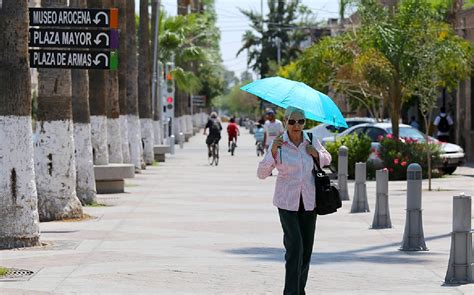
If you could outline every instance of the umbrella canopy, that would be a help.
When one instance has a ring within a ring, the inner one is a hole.
[[[272,77],[258,80],[243,86],[240,89],[255,95],[269,102],[286,109],[290,106],[296,107],[305,110],[306,118],[325,123],[338,127],[348,127],[346,122],[339,109],[330,97],[314,89],[303,83],[290,80],[280,77]]]

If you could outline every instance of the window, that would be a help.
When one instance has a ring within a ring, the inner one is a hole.
[[[372,142],[377,142],[380,136],[384,136],[388,133],[384,130],[379,128],[373,127],[369,127],[368,129],[367,127],[366,133],[371,139]]]

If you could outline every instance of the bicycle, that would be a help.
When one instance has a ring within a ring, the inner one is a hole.
[[[236,145],[236,141],[235,143],[236,139],[234,138],[233,137],[232,142],[230,148],[231,156],[233,156],[235,151]]]
[[[263,143],[260,141],[258,141],[256,145],[256,150],[257,156],[263,156],[265,151],[264,150]]]
[[[209,165],[213,165],[217,166],[219,161],[219,147],[218,143],[214,141],[210,146],[211,155],[208,159],[209,163]]]

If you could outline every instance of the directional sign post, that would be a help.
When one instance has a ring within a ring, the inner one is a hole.
[[[29,28],[30,67],[35,68],[93,69],[116,70],[118,66],[118,54],[114,51],[102,51],[86,50],[82,51],[68,50],[51,50],[50,48],[108,49],[118,49],[119,45],[118,22],[119,9],[72,9],[50,8],[29,8],[29,19],[30,27],[39,26],[43,28]],[[50,28],[42,27],[61,27],[88,28],[86,29]],[[49,48],[41,51],[37,48]]]
[[[74,48],[88,48],[117,49],[119,44],[119,34],[117,30],[103,31],[97,30],[93,31],[58,29],[29,29],[29,47],[46,47],[51,48],[51,47]]]
[[[118,29],[118,9],[82,9],[38,8],[29,8],[29,14],[30,26],[52,26],[59,27],[63,26],[70,27],[84,27],[109,28]]]
[[[88,51],[72,51],[50,50],[30,50],[30,67],[35,68],[58,68],[81,69],[105,69],[116,70],[118,63],[118,57],[116,52]]]

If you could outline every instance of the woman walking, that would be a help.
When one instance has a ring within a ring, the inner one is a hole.
[[[274,195],[273,204],[278,208],[280,220],[284,235],[283,240],[286,251],[285,258],[285,281],[284,294],[305,294],[305,287],[308,275],[314,239],[316,219],[315,204],[315,183],[312,171],[315,160],[322,167],[329,165],[331,161],[331,156],[324,148],[317,139],[313,139],[312,145],[309,137],[303,130],[306,119],[304,111],[290,106],[286,111],[284,121],[287,127],[287,131],[270,143],[270,148],[264,158],[259,164],[257,174],[260,179],[264,179],[271,175],[273,168],[277,169],[278,173]]]

